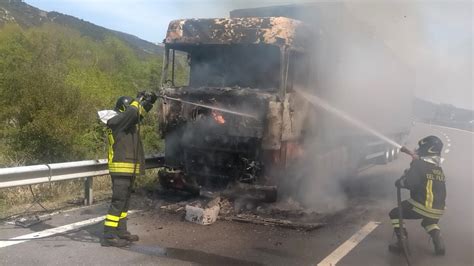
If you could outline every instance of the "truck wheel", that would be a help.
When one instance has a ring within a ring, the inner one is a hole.
[[[396,148],[392,147],[391,149],[390,147],[390,161],[394,161],[396,157]]]
[[[394,160],[398,158],[400,152],[400,148],[393,148],[395,149]]]
[[[380,156],[378,162],[379,160],[379,164],[388,164],[390,162],[391,158],[391,152],[389,148],[387,148],[384,152],[382,156]]]

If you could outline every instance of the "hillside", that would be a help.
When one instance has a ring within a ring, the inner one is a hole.
[[[0,167],[81,160],[106,157],[106,140],[104,126],[98,122],[96,111],[113,108],[116,98],[122,95],[134,96],[141,90],[158,90],[161,75],[162,53],[161,47],[131,35],[106,29],[73,17],[55,12],[45,12],[18,0],[0,0],[0,82],[0,144],[3,148],[0,152]],[[143,121],[141,129],[145,152],[154,153],[162,148],[156,128],[156,112],[151,112]]]
[[[441,103],[439,104],[428,101],[422,99],[416,98],[414,102],[414,114],[417,119],[424,122],[429,123],[433,123],[467,130],[474,131],[474,110],[470,110],[456,107],[456,106]]]
[[[94,40],[103,40],[108,36],[113,36],[125,42],[139,54],[143,55],[150,54],[158,54],[162,53],[163,49],[162,47],[141,39],[133,35],[121,32],[110,30],[75,17],[55,12],[46,12],[30,5],[20,0],[0,0],[0,26],[6,23],[15,23],[19,25],[23,28],[28,28],[42,25],[46,23],[53,23],[79,31],[82,35],[90,38]]]

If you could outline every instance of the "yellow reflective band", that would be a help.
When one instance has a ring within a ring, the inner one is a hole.
[[[433,198],[432,183],[433,183],[432,180],[428,180],[426,186],[426,195],[425,206],[430,209],[431,209],[433,204]]]
[[[108,220],[114,221],[118,222],[120,219],[120,217],[118,216],[116,216],[108,214],[106,216],[107,221]]]
[[[107,131],[109,147],[108,148],[108,162],[112,162],[113,160],[114,153],[113,146],[115,142],[114,139],[112,132],[112,130],[108,129]]]
[[[438,229],[436,230],[440,230],[439,226],[436,224],[431,224],[433,225],[429,225],[425,227],[426,232],[428,232],[428,233],[433,230]]]
[[[435,214],[429,213],[425,211],[414,206],[412,210],[422,215],[423,216],[430,218],[437,219],[439,220],[440,219],[442,215],[440,214]]]
[[[432,209],[433,207],[434,195],[432,187],[433,185],[433,180],[429,180],[430,182],[430,195],[431,195],[430,199],[430,203],[428,207]]]
[[[120,219],[126,218],[127,216],[127,212],[122,212],[120,216]]]
[[[104,222],[104,226],[113,227],[118,227],[118,222],[106,221]]]
[[[391,219],[391,221],[393,228],[399,228],[400,226],[400,220],[398,219]]]
[[[140,105],[137,101],[133,101],[131,104],[131,106],[133,106],[137,108],[139,112],[140,115],[144,114],[146,112],[144,108],[143,108],[141,104]]]
[[[410,198],[410,199],[406,200],[415,207],[429,213],[436,215],[442,215],[444,212],[444,210],[431,208],[428,208],[419,203],[414,200]]]
[[[142,115],[146,113],[146,111],[140,104],[139,109],[139,115]]]
[[[126,168],[134,168],[135,166],[135,164],[134,163],[122,162],[113,162],[109,163],[109,166],[115,167]],[[140,166],[140,164],[138,163],[136,165],[138,169]]]
[[[113,167],[109,167],[109,172],[112,173],[126,173],[135,174],[133,173],[139,174],[140,172],[138,168],[136,170],[133,168],[121,168]]]
[[[114,173],[114,172],[127,173],[132,173],[130,174],[136,173],[140,173],[140,164],[137,163],[136,165],[133,163],[126,163],[112,162],[108,164],[109,168],[109,172]]]

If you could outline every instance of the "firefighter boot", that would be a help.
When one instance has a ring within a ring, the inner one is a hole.
[[[130,243],[130,241],[123,239],[118,236],[117,232],[106,232],[101,240],[101,246],[110,247],[108,246],[117,247],[124,247],[129,245]]]
[[[441,236],[440,232],[441,231],[436,229],[434,230],[433,230],[429,233],[432,239],[432,240],[434,247],[435,254],[438,255],[442,256],[445,255],[445,247],[444,242]]]
[[[395,228],[394,231],[394,233],[396,237],[396,241],[393,243],[389,244],[388,248],[390,252],[397,253],[401,253],[403,252],[403,248],[402,237],[401,232],[399,228]],[[408,235],[406,229],[404,229],[403,232],[404,238],[407,239]]]
[[[127,218],[121,218],[117,230],[118,230],[118,234],[117,234],[120,239],[123,239],[132,242],[138,241],[140,236],[132,234],[127,230]]]

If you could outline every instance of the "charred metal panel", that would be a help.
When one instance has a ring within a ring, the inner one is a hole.
[[[285,99],[283,103],[282,123],[282,132],[281,141],[292,141],[300,139],[302,137],[302,133],[305,126],[305,121],[307,117],[309,109],[309,105],[307,100],[303,99],[299,94],[293,93],[288,93],[285,95]]]
[[[258,158],[264,130],[264,122],[262,118],[265,114],[267,96],[248,94],[244,92],[234,92],[239,89],[228,90],[224,88],[214,89],[209,88],[205,89],[190,90],[168,89],[166,95],[192,102],[236,110],[247,104],[259,115],[254,118],[219,112],[214,109],[204,108],[200,106],[168,100],[163,105],[163,109],[169,111],[163,113],[162,126],[165,137],[165,154],[167,166],[183,169],[186,174],[198,178],[200,184],[205,184],[209,180],[219,180],[223,181],[249,179],[255,178],[254,172],[258,173],[260,168]]]
[[[265,119],[266,123],[266,130],[263,139],[262,144],[262,148],[268,150],[276,150],[280,149],[281,145],[282,123],[282,102],[270,101],[268,104],[268,111]]]
[[[304,24],[297,20],[281,17],[250,17],[248,18],[227,18],[205,19],[187,19],[177,20],[170,22],[165,40],[165,44],[215,44],[219,45],[226,44],[269,44],[281,47],[289,47],[296,50],[304,50],[307,45],[309,30]]]

